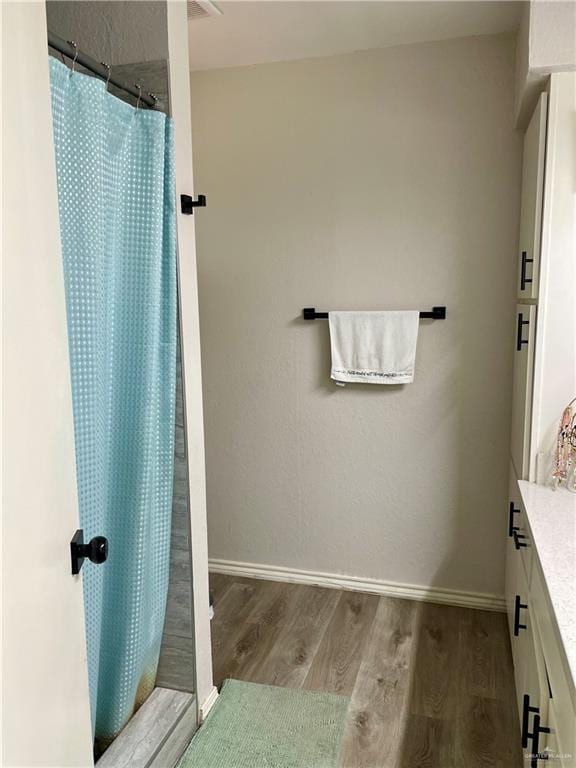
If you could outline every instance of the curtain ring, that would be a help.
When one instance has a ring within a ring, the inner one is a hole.
[[[154,101],[154,107],[155,109],[158,102],[158,98],[155,94],[151,92],[147,92],[147,95],[153,99]]]
[[[104,62],[101,62],[102,66],[103,66],[107,69],[106,88],[107,90],[109,84],[111,73],[111,67],[108,63]]]
[[[75,66],[78,55],[78,49],[76,43],[71,40],[67,43],[74,48],[75,54],[72,63],[71,71],[75,73]]]
[[[137,109],[138,111],[141,98],[142,89],[142,85],[139,83],[135,83],[134,86],[139,89],[138,90],[139,92],[137,101],[136,106],[136,111]]]

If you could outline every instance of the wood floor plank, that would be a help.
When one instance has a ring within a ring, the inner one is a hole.
[[[337,606],[303,685],[305,689],[318,690],[350,696],[354,687],[364,649],[376,612],[379,599],[377,595],[348,592],[342,592]]]
[[[218,655],[218,662],[215,666],[215,675],[218,681],[231,677],[248,681],[268,654],[281,628],[287,620],[290,605],[297,606],[298,596],[295,591],[278,582],[257,581],[254,587],[257,598],[251,601],[250,610],[244,613],[233,634],[227,639],[225,648]]]
[[[226,592],[234,582],[234,577],[223,574],[214,573],[210,573],[209,578],[209,589],[215,606],[220,601]]]
[[[460,765],[455,762],[451,733],[453,726],[449,721],[418,715],[408,715],[406,723],[406,729],[400,745],[397,766],[399,768],[472,768],[464,762]]]
[[[233,582],[215,608],[215,613],[211,625],[213,668],[214,683],[218,686],[229,676],[229,660],[235,644],[245,630],[245,623],[247,618],[259,601],[266,588],[264,581],[259,583],[255,581],[250,584]]]
[[[456,725],[456,750],[455,762],[457,766],[466,766],[466,768],[520,768],[524,762],[519,738],[511,738],[511,734],[518,736],[518,730],[510,706],[500,700],[475,696],[467,696],[460,704]]]
[[[516,695],[511,643],[508,622],[506,614],[502,613],[488,613],[491,623],[491,629],[495,634],[496,640],[494,650],[494,656],[496,668],[495,674],[497,682],[495,689],[497,697],[507,704],[508,701],[516,702]]]
[[[251,675],[251,680],[259,683],[297,688],[301,686],[305,679],[340,597],[339,591],[310,586],[305,586],[298,595],[298,608],[290,620],[280,631],[269,653],[264,660]]]
[[[212,624],[215,681],[219,685],[225,677],[351,695],[351,703],[340,768],[518,768],[522,765],[511,654],[504,615],[448,606],[413,602],[318,587],[228,577],[216,581],[222,592]]]
[[[507,622],[505,614],[477,610],[467,612],[460,624],[460,649],[461,680],[463,692],[469,695],[501,699],[509,695],[514,685],[512,664]]]
[[[413,648],[413,663],[409,710],[410,714],[423,716],[434,719],[451,719],[456,716],[460,681],[458,670],[460,659],[460,626],[462,621],[466,621],[470,609],[466,609],[452,606],[420,603],[418,607]]]
[[[233,663],[236,670],[235,674],[239,674],[242,680],[253,682],[261,681],[260,669],[266,662],[281,634],[289,626],[305,597],[307,587],[303,585],[288,585],[277,582],[269,582],[267,600],[261,600],[259,605],[251,613],[247,619],[245,632],[235,646]]]
[[[410,668],[416,604],[410,601],[381,597],[352,694],[348,722],[341,755],[341,765],[346,768],[395,768],[398,763],[410,687]]]

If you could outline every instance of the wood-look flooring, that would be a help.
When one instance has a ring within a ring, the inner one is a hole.
[[[350,697],[351,702],[341,757],[341,768],[518,768],[523,765],[508,631],[504,614],[382,597],[376,595],[212,574],[210,579],[215,608],[212,630],[214,674],[218,687],[228,677],[253,682],[337,693]]]

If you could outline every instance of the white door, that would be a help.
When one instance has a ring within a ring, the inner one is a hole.
[[[44,2],[11,2],[2,4],[3,145],[3,678],[3,766],[78,767],[93,765],[81,577],[71,575],[70,540],[78,526],[72,408],[51,114]]]

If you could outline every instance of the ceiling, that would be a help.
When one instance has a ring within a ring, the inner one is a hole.
[[[374,0],[310,0],[306,2],[286,0],[230,0],[217,3],[224,15],[189,20],[190,66],[192,70],[208,69],[325,56],[410,43],[514,31],[518,28],[522,2],[459,0],[440,1],[396,0],[390,2]]]

